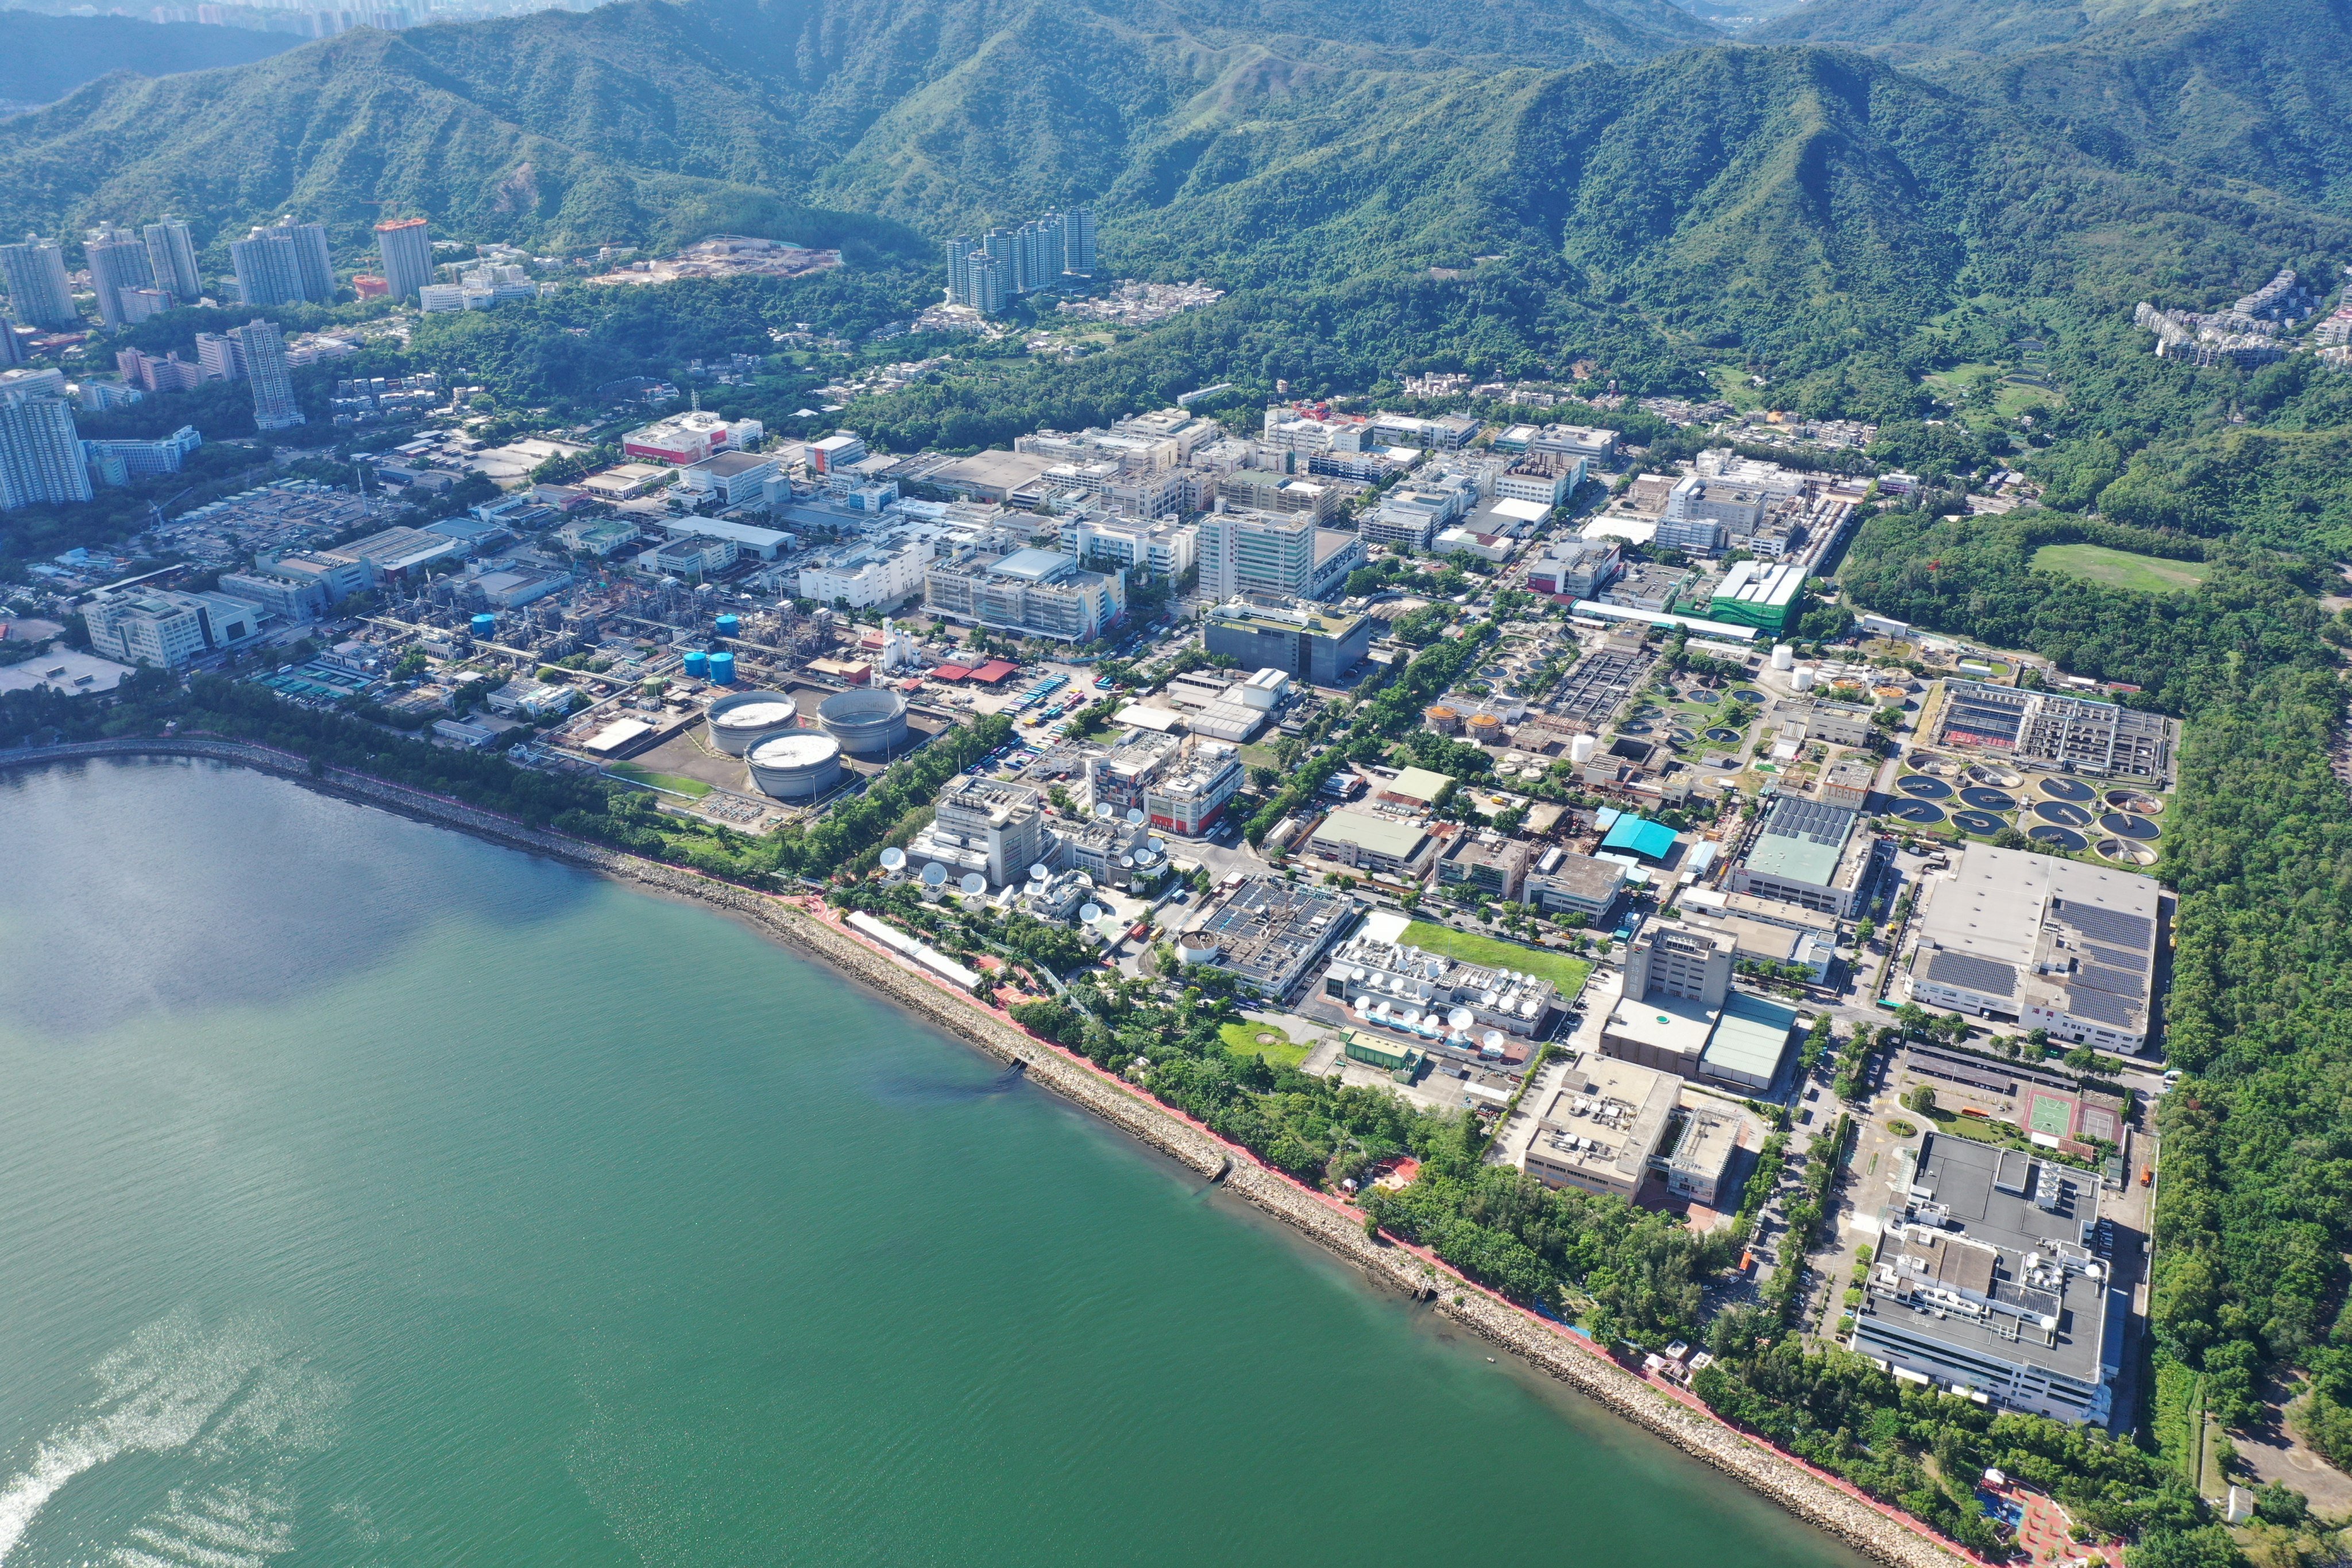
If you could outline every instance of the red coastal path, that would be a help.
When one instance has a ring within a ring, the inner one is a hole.
[[[0,768],[114,756],[190,756],[249,766],[332,795],[402,810],[513,847],[548,854],[590,869],[625,875],[646,885],[696,894],[723,910],[751,905],[785,910],[823,926],[831,939],[854,944],[905,980],[920,980],[929,992],[1011,1031],[1074,1070],[1159,1116],[1177,1121],[1221,1150],[1231,1165],[1276,1182],[1295,1199],[1307,1200],[1352,1229],[1361,1230],[1362,1212],[1270,1166],[1181,1110],[1148,1095],[1087,1058],[1023,1028],[1003,1008],[987,1005],[854,930],[817,896],[763,893],[696,870],[584,840],[444,795],[332,765],[314,773],[313,759],[256,742],[197,731],[173,737],[78,742],[0,752]],[[1654,1390],[1717,1431],[1830,1489],[1895,1528],[1914,1546],[1986,1568],[1994,1566],[1902,1511],[1871,1498],[1850,1483],[1723,1420],[1692,1394],[1661,1379],[1628,1369],[1584,1336],[1522,1307],[1465,1277],[1427,1249],[1380,1232],[1384,1244],[1420,1260],[1431,1276],[1451,1279],[1454,1288],[1507,1313],[1555,1347],[1567,1348]],[[1864,1542],[1846,1531],[1848,1539],[1888,1561],[1900,1560],[1885,1542]],[[1807,1510],[1750,1478],[1750,1482],[1802,1515]]]

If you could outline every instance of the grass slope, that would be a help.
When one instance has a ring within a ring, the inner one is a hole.
[[[1496,968],[1507,968],[1549,980],[1558,987],[1564,1004],[1575,1000],[1593,965],[1587,961],[1417,921],[1407,925],[1402,942],[1462,962]]]
[[[2031,568],[2137,592],[2161,594],[2196,588],[2210,575],[2214,568],[2208,563],[2152,557],[2089,543],[2072,543],[2043,546],[2031,557]]]

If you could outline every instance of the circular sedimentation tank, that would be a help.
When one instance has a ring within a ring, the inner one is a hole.
[[[818,725],[839,744],[841,750],[856,755],[882,755],[896,750],[905,743],[908,732],[906,700],[898,692],[880,688],[854,688],[830,695],[817,706]]]
[[[730,755],[744,756],[762,740],[798,729],[798,709],[793,698],[782,693],[761,690],[728,694],[710,704],[707,715],[711,738],[720,750]]]
[[[829,736],[803,731],[770,737],[753,745],[747,757],[752,782],[761,792],[772,797],[792,800],[806,799],[820,795],[838,783],[842,772],[840,745]]]

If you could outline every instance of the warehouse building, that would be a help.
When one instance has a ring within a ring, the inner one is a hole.
[[[1925,1006],[2014,1020],[2021,1028],[2044,1028],[2055,1038],[2112,1050],[2139,1051],[2147,1042],[2158,956],[2159,886],[2153,879],[2113,868],[1971,843],[1951,877],[1931,883],[1908,979],[1910,998]]]
[[[1418,880],[1429,863],[1436,844],[1420,824],[1394,816],[1354,811],[1336,811],[1328,815],[1309,838],[1308,848],[1314,854],[1352,868]]]

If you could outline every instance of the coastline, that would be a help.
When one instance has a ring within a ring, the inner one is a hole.
[[[1016,1063],[1044,1086],[1230,1190],[1364,1272],[1373,1283],[1429,1300],[1450,1319],[1882,1563],[1899,1568],[1946,1568],[1977,1561],[1832,1477],[1732,1429],[1692,1398],[1630,1372],[1578,1336],[1471,1283],[1419,1248],[1366,1234],[1360,1214],[1259,1163],[1253,1156],[1084,1059],[1029,1036],[968,996],[907,966],[793,896],[761,894],[678,868],[556,834],[446,797],[339,769],[314,772],[310,759],[251,742],[191,736],[105,741],[0,752],[0,769],[129,757],[188,757],[254,768],[354,803],[371,805],[555,859],[666,896],[693,899],[850,976],[1001,1062]]]

